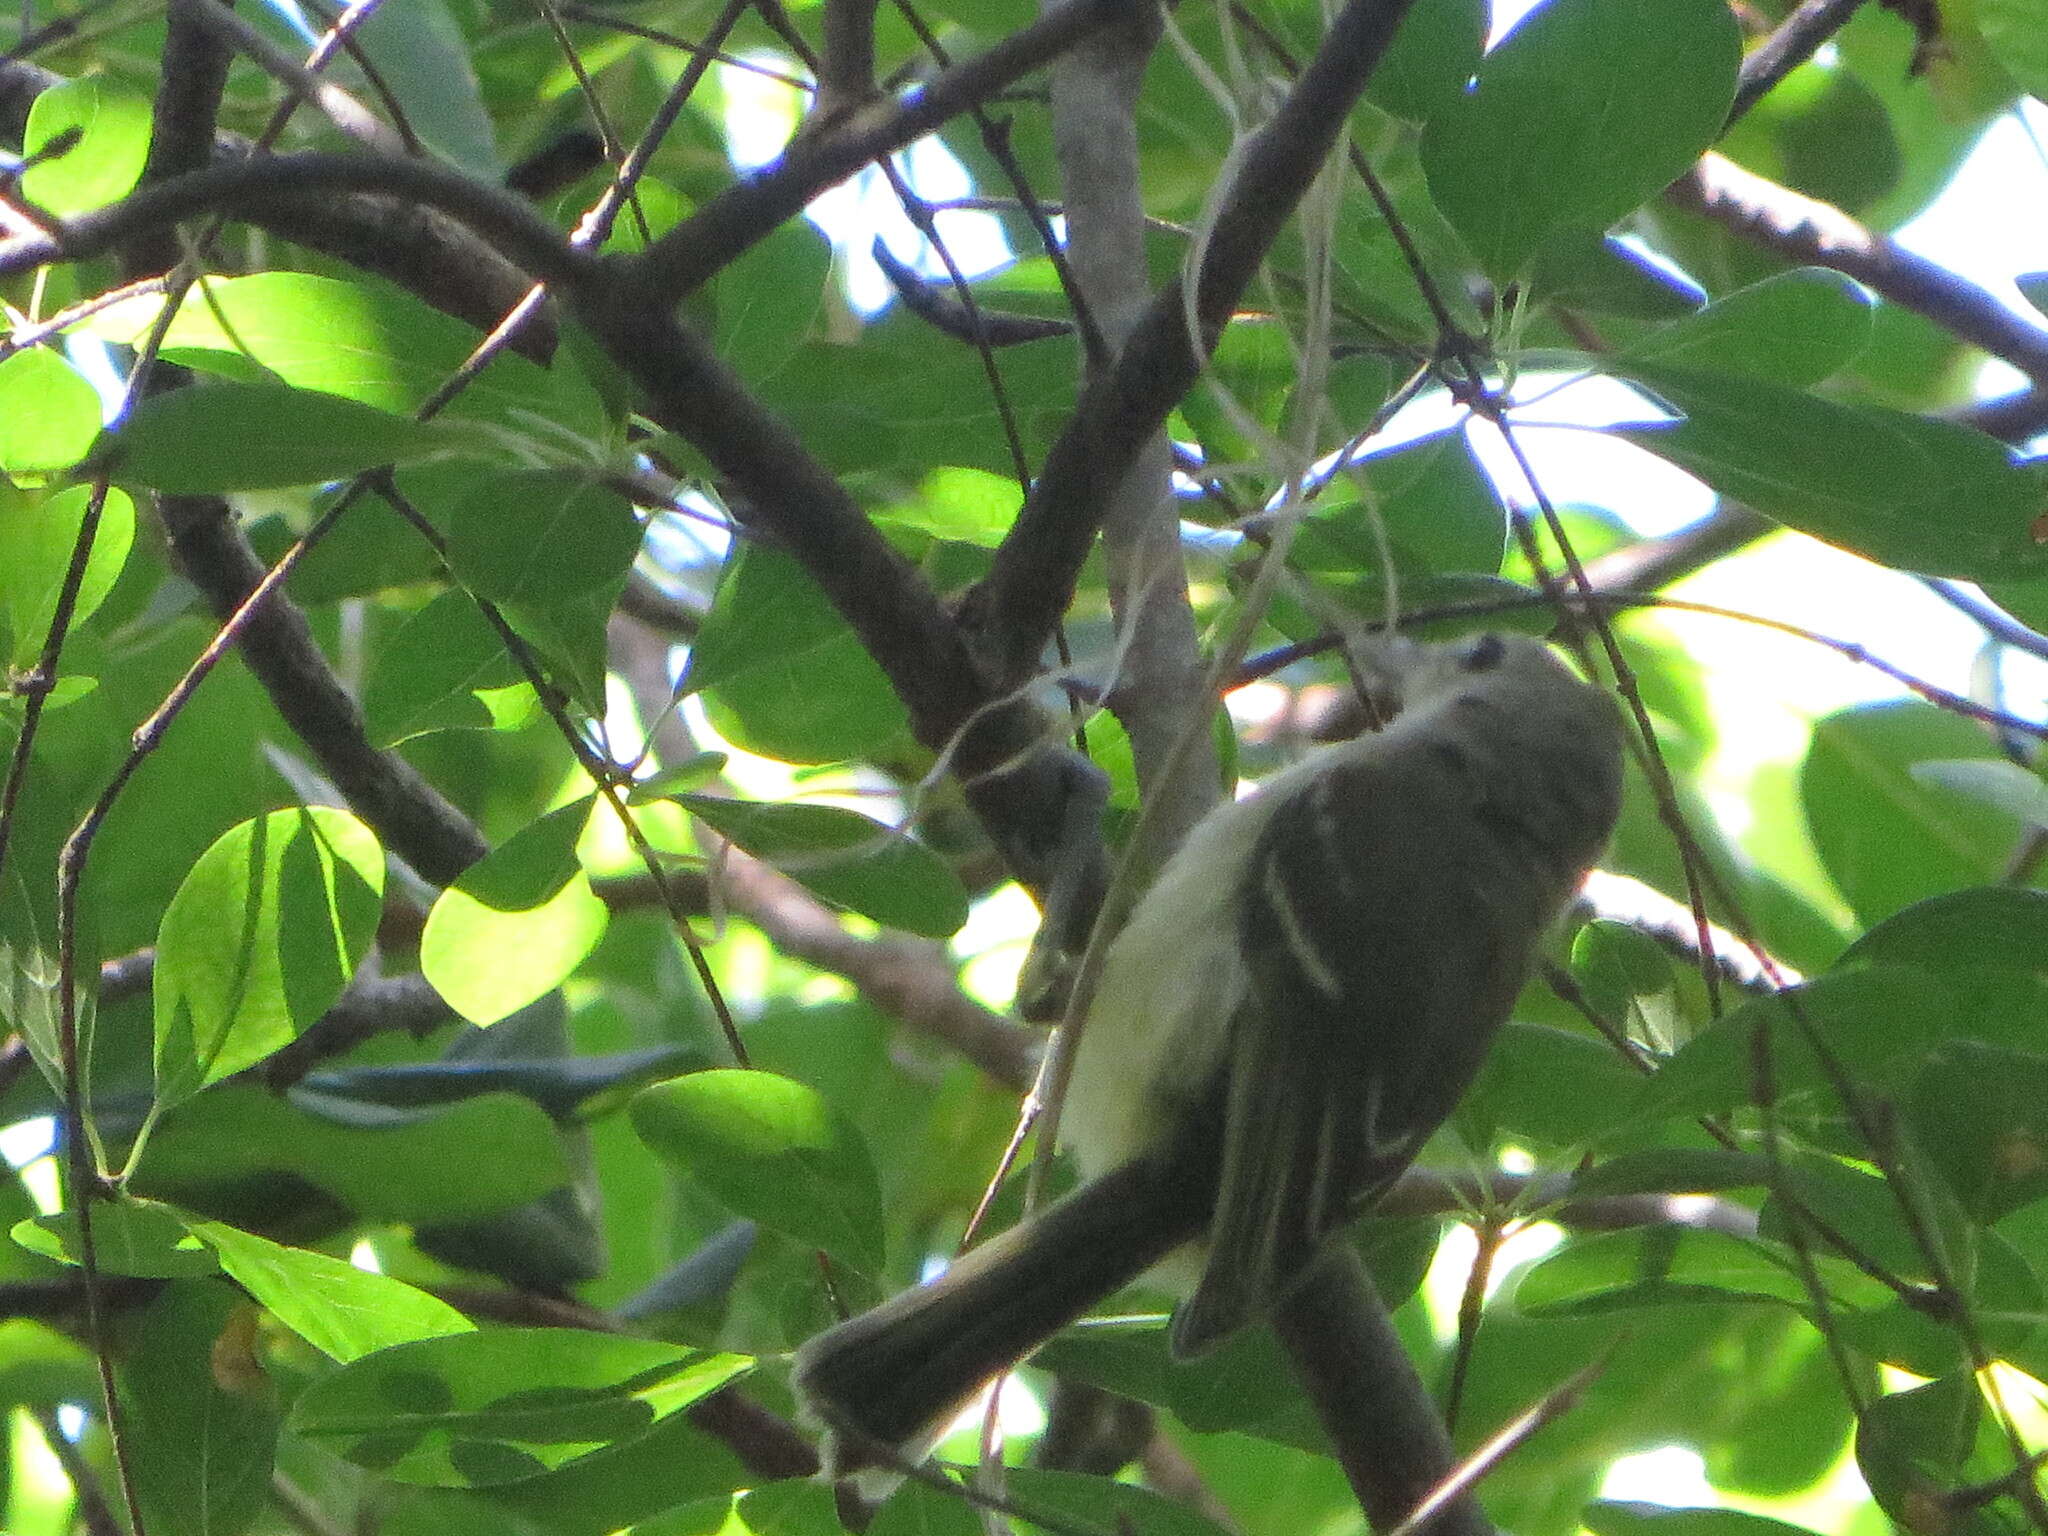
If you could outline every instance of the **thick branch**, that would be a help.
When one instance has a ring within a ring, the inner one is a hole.
[[[476,827],[398,755],[373,749],[366,736],[360,709],[327,663],[298,608],[276,594],[256,614],[243,636],[240,653],[282,716],[355,811],[376,831],[383,845],[432,883],[445,886],[489,849]],[[224,503],[211,497],[164,497],[162,503],[166,530],[181,571],[204,592],[214,612],[223,617],[233,612],[261,580],[266,568],[247,543]]]
[[[274,234],[386,278],[444,312],[487,330],[520,301],[531,280],[492,244],[457,220],[390,189],[344,190],[312,184],[297,184],[287,175],[271,190],[261,223]],[[0,138],[19,145],[32,99],[65,78],[20,59],[0,59]],[[251,142],[237,134],[215,133],[210,154],[220,164],[241,164],[251,155]],[[555,343],[551,326],[529,330],[519,350],[544,362]],[[200,169],[181,160],[164,166],[166,172]]]
[[[1181,281],[1156,294],[1110,373],[1086,390],[1074,418],[1053,448],[1014,528],[998,551],[991,574],[974,595],[972,616],[983,651],[1000,679],[1013,682],[1031,673],[1065,608],[1104,512],[1101,487],[1125,475],[1192,384],[1274,240],[1318,172],[1406,11],[1410,0],[1350,0],[1272,118],[1247,144],[1213,225],[1192,305],[1200,336],[1190,336]]]
[[[364,191],[438,210],[456,220],[537,279],[565,287],[588,280],[595,265],[518,196],[423,160],[309,153],[224,163],[140,190],[117,203],[66,222],[61,238],[39,234],[0,242],[0,276],[15,275],[49,263],[88,259],[188,217],[217,213],[256,224],[291,239],[307,197]],[[529,285],[522,282],[514,304]]]
[[[1158,868],[1221,796],[1218,764],[1204,729],[1213,711],[1188,586],[1172,485],[1173,455],[1162,426],[1139,450],[1123,476],[1103,483],[1102,529],[1111,603],[1118,634],[1118,667],[1107,698],[1129,737],[1146,812],[1138,858]],[[1105,29],[1060,59],[1052,71],[1051,109],[1069,232],[1067,257],[1077,285],[1113,357],[1140,322],[1151,297],[1146,268],[1137,122],[1145,67],[1160,30],[1156,14],[1148,10],[1126,23]],[[1108,363],[1091,353],[1086,370],[1097,375]]]
[[[750,506],[752,516],[790,551],[854,630],[903,701],[918,739],[934,751],[952,751],[952,768],[1018,878],[1041,889],[1052,877],[1048,859],[1077,772],[1061,753],[1044,751],[1040,714],[1027,700],[1003,698],[987,685],[951,616],[915,569],[871,526],[857,503],[779,418],[762,406],[705,343],[678,323],[638,283],[591,283],[580,297],[579,316],[611,356],[645,392],[651,416],[696,445]]]
[[[1887,300],[1922,315],[1958,337],[2011,364],[2037,383],[2048,382],[2048,330],[2017,313],[1988,291],[1866,227],[1841,210],[1761,177],[1712,152],[1665,193],[1673,205],[1708,218],[1740,237],[1791,262],[1823,266],[1851,276]]]
[[[1441,1419],[1354,1248],[1335,1243],[1274,1315],[1274,1328],[1373,1528],[1385,1532],[1405,1521],[1454,1469],[1457,1460]],[[1452,1501],[1430,1526],[1432,1536],[1492,1536],[1493,1529],[1469,1494]]]
[[[1057,10],[1000,42],[984,54],[942,72],[922,89],[898,101],[886,101],[813,138],[805,137],[770,168],[727,189],[637,257],[652,288],[672,302],[688,293],[799,211],[816,196],[871,162],[902,149],[960,113],[983,103],[1127,10],[1128,0],[1069,0]]]

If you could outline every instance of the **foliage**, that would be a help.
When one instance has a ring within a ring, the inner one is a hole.
[[[1120,684],[1082,734],[1110,781],[1112,855],[1178,726],[1205,662],[1270,679],[1301,717],[1346,680],[1325,632],[1389,614],[1429,635],[1597,618],[1647,737],[1604,882],[1522,1001],[1481,1082],[1359,1245],[1466,1450],[1547,1400],[1547,1423],[1481,1484],[1491,1518],[1527,1536],[2048,1529],[2032,1474],[2048,1363],[2048,928],[2039,724],[1936,688],[1818,720],[1793,777],[1749,782],[1746,828],[1709,812],[1732,668],[1660,624],[1655,591],[1781,528],[1932,581],[1986,625],[1986,678],[2007,650],[2048,655],[2043,475],[2013,449],[2048,423],[2048,327],[1892,243],[1992,120],[2048,87],[2042,0],[1833,8],[1686,0],[1548,0],[1485,53],[1486,0],[1417,0],[1381,60],[1383,0],[1175,6],[1132,102],[1088,58],[1149,45],[1110,0],[1020,4],[548,4],[392,0],[315,57],[280,9],[39,3],[0,23],[0,138],[22,157],[0,186],[0,647],[0,1126],[58,1125],[57,1150],[2,1181],[0,1526],[24,1536],[136,1524],[152,1532],[815,1532],[839,1521],[786,1392],[785,1353],[949,1255],[1004,1154],[1039,1037],[1005,1016],[1016,882],[1045,895],[1056,828],[1085,827],[1063,731]],[[1263,1328],[1178,1366],[1153,1313],[1069,1330],[1025,1379],[1107,1389],[1158,1409],[1153,1484],[1020,1464],[1007,1497],[1057,1532],[1349,1529],[1358,1510],[1279,1347]],[[1502,494],[1474,445],[1513,443],[1555,381],[1599,376],[1634,392],[1609,435],[1691,474],[1722,499],[1701,529],[1660,542],[1603,509]],[[862,314],[805,203],[855,173],[953,246],[998,232],[1014,255],[983,273],[897,277],[900,303]],[[1180,520],[1201,657],[1118,582],[1129,546],[1093,558],[1109,490],[1134,463]],[[830,87],[781,159],[736,176],[729,113],[792,73]],[[1698,1450],[1720,1505],[1678,1510],[1600,1499],[1616,1459],[1677,1442]],[[1105,155],[1129,127],[1146,224],[1118,229],[1055,128],[1090,90]],[[1078,253],[1102,219],[1128,288],[1078,314],[1037,230],[1063,194]],[[989,205],[933,212],[910,144],[934,130]],[[970,1528],[966,1502],[908,1483],[872,1528]],[[1465,429],[1378,440],[1415,398],[1458,411]],[[1252,730],[1222,758],[1256,780],[1293,744]],[[2031,381],[1989,404],[1972,393],[1987,352]],[[1156,431],[1186,450],[1169,505]],[[1813,1494],[1849,1460],[1868,1494]]]

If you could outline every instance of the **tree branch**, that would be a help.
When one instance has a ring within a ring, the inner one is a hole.
[[[1031,674],[1066,607],[1105,510],[1101,487],[1125,475],[1194,382],[1266,253],[1324,162],[1407,9],[1409,0],[1350,0],[1273,116],[1247,143],[1213,224],[1200,271],[1194,275],[1193,311],[1200,336],[1189,335],[1185,277],[1154,296],[1111,372],[1086,389],[1074,418],[1050,452],[1030,497],[966,611],[997,680],[1011,684]]]
[[[274,594],[254,615],[241,640],[241,655],[281,715],[354,810],[376,831],[383,845],[434,885],[445,886],[489,849],[475,826],[397,754],[373,749],[366,736],[361,711],[323,656],[301,612],[280,594]],[[224,618],[236,610],[263,577],[266,567],[250,548],[224,502],[212,497],[163,497],[161,514],[181,571],[201,589],[215,613]]]
[[[531,275],[556,287],[575,287],[594,275],[596,260],[576,250],[522,198],[424,160],[306,153],[226,162],[141,189],[117,203],[65,222],[61,236],[24,236],[0,242],[0,276],[18,274],[46,264],[97,257],[137,237],[199,214],[225,213],[293,239],[306,197],[341,192],[368,192],[434,209],[461,223]],[[529,285],[522,281],[511,302],[515,304]]]
[[[440,310],[486,331],[521,299],[531,280],[491,244],[456,219],[387,189],[347,190],[296,184],[284,175],[270,193],[262,225],[274,234],[388,279]],[[19,146],[33,99],[66,78],[19,58],[0,60],[0,137]],[[216,164],[235,165],[246,162],[254,150],[250,141],[236,134],[214,133],[210,153]],[[556,341],[552,326],[541,326],[523,337],[520,350],[544,363]],[[182,175],[203,168],[205,159],[190,164],[182,154],[164,170]],[[175,131],[165,142],[183,143],[183,131]]]
[[[1042,66],[1125,11],[1132,0],[1066,0],[1058,8],[975,58],[943,71],[919,91],[854,114],[844,125],[796,142],[771,168],[733,185],[633,259],[650,287],[673,304],[798,212],[817,195],[877,159],[896,152]]]
[[[784,544],[855,632],[909,711],[916,738],[934,752],[951,753],[951,767],[1010,867],[1025,884],[1041,890],[1052,881],[1057,828],[1084,767],[1047,748],[1044,721],[1031,701],[989,688],[953,619],[921,576],[875,529],[846,488],[815,459],[790,429],[755,399],[727,366],[637,281],[586,284],[576,311],[602,346],[644,391],[651,416],[696,445],[749,505],[750,515]]]
[[[1384,1533],[1404,1522],[1453,1471],[1457,1461],[1441,1419],[1354,1247],[1334,1243],[1274,1315],[1273,1327],[1337,1452],[1338,1459],[1373,1528]],[[1493,1529],[1469,1493],[1453,1499],[1431,1524],[1432,1536],[1493,1536]]]
[[[1222,795],[1218,764],[1205,728],[1217,704],[1206,682],[1179,534],[1179,510],[1172,493],[1173,454],[1162,425],[1138,449],[1124,475],[1104,482],[1101,521],[1110,600],[1118,637],[1117,668],[1106,700],[1128,733],[1146,814],[1142,826],[1141,867],[1158,868]],[[1069,231],[1067,255],[1073,277],[1100,329],[1108,356],[1088,355],[1083,377],[1100,375],[1141,321],[1151,295],[1145,260],[1138,132],[1139,105],[1145,68],[1160,31],[1157,13],[1148,8],[1072,48],[1052,69],[1051,114]]]
[[[2013,365],[2038,384],[2048,383],[2048,330],[2018,314],[1988,291],[1872,231],[1838,208],[1788,189],[1711,152],[1665,192],[1672,205],[1710,219],[1745,240],[1795,263],[1824,266],[1852,277],[1886,299],[1933,321],[1954,335]]]
[[[1810,60],[1819,48],[1849,21],[1865,0],[1804,0],[1762,43],[1750,50],[1742,62],[1736,94],[1726,123],[1731,126],[1796,68]]]

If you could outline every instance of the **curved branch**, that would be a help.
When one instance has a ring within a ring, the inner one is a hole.
[[[1668,187],[1665,196],[1675,206],[1706,217],[1750,243],[1796,263],[1824,266],[1852,277],[1886,299],[1927,318],[1962,339],[2013,365],[2037,384],[2048,383],[2048,329],[2026,319],[1987,290],[1871,230],[1840,209],[1775,183],[1711,151],[1686,175]]]
[[[586,282],[596,269],[594,259],[575,250],[520,197],[425,160],[304,153],[223,163],[145,188],[108,207],[65,222],[61,235],[24,236],[0,243],[0,276],[15,275],[53,262],[86,260],[188,217],[220,212],[288,236],[306,196],[339,192],[375,193],[432,208],[460,222],[533,277],[563,288]]]
[[[460,222],[433,210],[378,192],[286,187],[276,190],[263,226],[273,234],[388,279],[441,311],[488,331],[530,288],[530,278]],[[0,59],[0,136],[19,145],[33,98],[66,78],[20,59]],[[215,133],[209,154],[217,164],[241,164],[254,152],[251,141],[237,134]],[[556,341],[551,327],[532,328],[521,340],[520,351],[545,363]],[[180,172],[201,168],[200,163],[165,167]]]
[[[969,600],[978,641],[998,680],[1012,682],[1031,672],[1065,609],[1104,512],[1102,489],[1126,473],[1191,386],[1270,247],[1327,157],[1407,10],[1410,0],[1350,0],[1272,118],[1248,141],[1212,228],[1192,300],[1200,337],[1189,335],[1182,280],[1155,295],[1112,370],[1087,389],[1069,426],[1054,446],[1012,531],[997,552],[991,573]]]
[[[634,258],[648,284],[672,303],[684,296],[807,205],[819,193],[840,182],[870,162],[896,152],[1036,70],[1129,9],[1131,0],[1071,0],[976,57],[942,72],[916,93],[853,114],[841,125],[795,144],[771,168],[733,185]]]
[[[817,461],[790,428],[762,405],[705,342],[677,322],[641,282],[589,283],[577,298],[578,317],[645,394],[651,416],[695,445],[748,505],[751,517],[781,541],[848,623],[906,706],[916,738],[934,752],[951,753],[951,766],[1010,867],[1026,885],[1042,889],[1052,881],[1057,828],[1082,768],[1044,745],[1040,713],[1028,699],[998,693],[980,671],[955,620],[914,567],[881,536],[843,485]]]

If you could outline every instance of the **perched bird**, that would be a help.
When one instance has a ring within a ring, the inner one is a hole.
[[[1464,1094],[1527,976],[1535,948],[1605,846],[1620,809],[1623,752],[1620,717],[1608,695],[1578,678],[1538,640],[1489,634],[1442,647],[1395,641],[1377,662],[1400,701],[1385,729],[1321,749],[1200,822],[1114,939],[1081,1037],[1060,1128],[1085,1180],[1074,1192],[960,1258],[943,1274],[811,1339],[797,1354],[793,1380],[804,1407],[830,1430],[828,1458],[845,1471],[877,1445],[920,1456],[975,1391],[1094,1305],[1169,1257],[1162,1276],[1185,1293],[1169,1335],[1176,1355],[1204,1350],[1280,1302],[1330,1237],[1398,1177]]]

